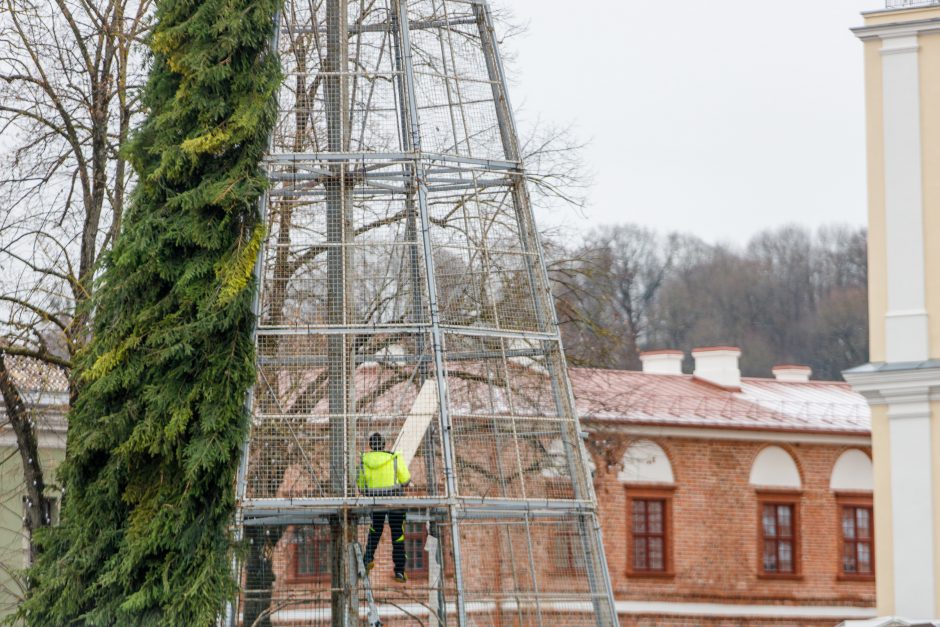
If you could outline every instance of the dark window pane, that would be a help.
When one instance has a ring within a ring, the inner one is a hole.
[[[315,573],[315,567],[313,564],[313,557],[306,550],[297,553],[297,560],[298,558],[297,567],[297,575],[309,575]]]
[[[408,568],[416,570],[426,570],[426,555],[424,549],[424,543],[420,539],[410,538],[406,542],[406,553],[408,561]]]
[[[842,560],[842,571],[847,574],[872,574],[872,511],[870,507],[858,507],[851,506],[842,508],[842,525],[844,538]]]
[[[871,555],[871,547],[870,543],[864,542],[859,542],[857,546],[858,572],[866,574],[872,574]]]
[[[646,533],[646,505],[644,501],[638,500],[633,500],[633,529],[634,533]]]
[[[777,505],[777,513],[778,529],[777,534],[778,536],[787,538],[792,537],[792,506],[788,505]]]
[[[843,508],[842,524],[843,536],[847,539],[851,539],[855,537],[855,513],[854,508]]]
[[[856,511],[856,518],[857,536],[862,539],[870,539],[871,535],[870,520],[871,514],[871,510],[864,508],[858,508]]]
[[[663,503],[660,501],[651,501],[647,503],[648,519],[648,533],[653,533],[657,534],[662,533],[663,523],[663,507],[662,509]]]
[[[667,501],[660,499],[635,499],[631,501],[632,515],[632,549],[631,560],[634,570],[653,571],[664,571],[666,566],[665,550],[667,539],[667,533],[665,517]]]
[[[427,555],[424,549],[427,539],[427,529],[424,523],[406,523],[404,528],[405,534],[405,547],[407,560],[406,565],[406,571],[414,573],[426,571],[428,566]]]
[[[855,542],[844,542],[843,565],[843,569],[845,573],[855,573],[857,570],[855,555]]]
[[[649,566],[650,570],[664,570],[664,550],[662,538],[651,538],[649,541]]]
[[[763,524],[763,529],[765,537],[774,537],[777,535],[776,526],[776,516],[775,507],[771,505],[765,505],[763,509],[763,514],[762,518]]]
[[[776,542],[772,541],[765,541],[764,546],[763,558],[764,568],[765,572],[776,572],[777,568],[777,555]]]
[[[778,549],[779,557],[779,572],[793,572],[793,566],[792,543],[789,541],[780,541]]]
[[[634,541],[634,568],[638,570],[646,570],[648,563],[645,538],[636,538]]]
[[[315,527],[304,527],[295,531],[294,541],[295,547],[296,575],[301,576],[315,576],[329,573],[330,563],[329,557],[330,551],[329,533],[326,529],[321,530]]]

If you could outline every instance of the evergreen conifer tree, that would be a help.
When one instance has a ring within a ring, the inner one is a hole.
[[[19,615],[35,625],[211,625],[238,588],[231,569],[233,549],[234,480],[248,421],[243,399],[254,380],[252,335],[252,268],[264,233],[257,206],[266,184],[260,165],[276,115],[275,100],[281,77],[276,55],[269,51],[279,0],[159,0],[151,39],[152,69],[143,96],[149,115],[127,149],[139,179],[121,234],[108,258],[94,304],[95,335],[76,372],[82,387],[69,418],[67,457],[57,477],[66,490],[60,526],[39,535],[40,556],[29,572],[31,591]]]

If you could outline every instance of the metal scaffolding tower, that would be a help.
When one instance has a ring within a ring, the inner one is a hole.
[[[484,0],[286,0],[275,43],[286,76],[278,96],[279,116],[266,164],[272,185],[262,205],[268,233],[257,265],[256,383],[248,400],[252,421],[238,478],[239,530],[248,547],[237,565],[242,592],[228,622],[243,626],[332,624],[515,625],[614,625],[617,621],[601,540],[591,477],[566,372],[549,284],[526,188],[526,179],[489,8]],[[367,497],[356,487],[363,456],[375,431],[408,459],[413,482],[399,494]],[[376,554],[377,568],[365,578],[360,558],[372,511],[407,511],[408,584],[395,583],[391,576],[391,539],[386,535]]]

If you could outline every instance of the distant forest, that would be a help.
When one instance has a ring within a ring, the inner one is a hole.
[[[796,363],[812,366],[814,379],[841,380],[841,371],[868,361],[867,259],[865,229],[842,226],[823,227],[814,232],[803,227],[791,226],[759,232],[745,246],[709,245],[693,235],[677,233],[665,235],[632,224],[598,228],[574,248],[550,239],[546,246],[567,357],[571,365],[628,369],[640,369],[639,351],[672,347],[686,352],[685,372],[691,372],[691,348],[729,344],[742,348],[741,369],[744,376],[770,376],[773,364]]]

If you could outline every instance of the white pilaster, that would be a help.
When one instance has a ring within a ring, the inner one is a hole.
[[[940,368],[934,362],[924,367],[906,369],[869,365],[846,371],[844,376],[854,389],[864,395],[872,406],[887,406],[890,456],[891,514],[894,589],[893,605],[897,615],[915,619],[927,619],[936,615],[936,566],[934,562],[934,480],[932,474],[931,401],[940,399]]]
[[[881,48],[883,81],[884,174],[887,264],[887,312],[884,320],[886,337],[886,362],[914,362],[928,359],[928,330],[925,297],[921,146],[918,35],[905,33],[898,35],[883,35]]]
[[[891,460],[900,460],[891,467],[892,535],[894,558],[894,576],[895,606],[899,613],[916,619],[935,616],[935,583],[933,537],[933,492],[931,470],[931,425],[930,408],[926,393],[901,399],[888,400],[890,447]]]
[[[869,132],[880,127],[881,141],[870,144],[877,151],[870,156],[871,173],[884,178],[874,181],[873,190],[883,186],[883,198],[871,198],[871,209],[884,219],[884,232],[873,223],[871,236],[884,243],[886,301],[875,304],[886,313],[872,317],[871,326],[884,329],[884,363],[867,364],[844,373],[846,379],[873,404],[887,408],[887,435],[881,424],[873,441],[873,454],[888,457],[891,464],[876,464],[881,474],[876,486],[890,490],[890,498],[883,496],[876,512],[876,536],[892,547],[883,551],[877,576],[891,578],[890,586],[879,586],[879,595],[890,594],[892,598],[879,598],[879,603],[897,615],[924,621],[937,617],[937,575],[940,571],[935,552],[935,531],[934,494],[933,459],[940,451],[932,451],[932,401],[940,400],[940,362],[930,360],[930,344],[926,292],[926,276],[922,136],[922,115],[937,116],[922,104],[921,68],[925,36],[935,38],[940,30],[940,15],[933,11],[887,9],[866,15],[866,25],[852,31],[880,54],[880,63],[866,67],[869,88],[880,83],[880,102],[869,100],[869,116],[880,109],[880,119],[869,118]]]

